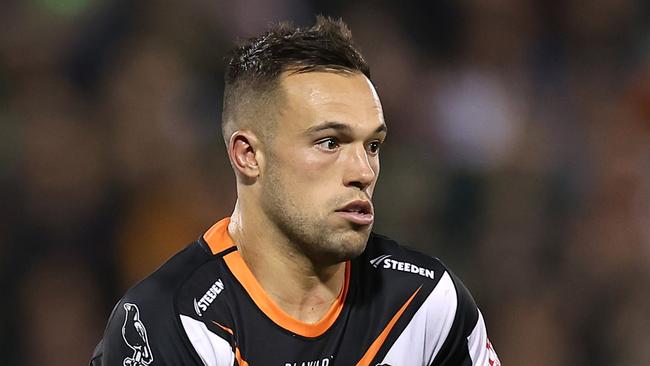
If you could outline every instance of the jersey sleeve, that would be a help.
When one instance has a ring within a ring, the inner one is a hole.
[[[488,338],[485,323],[482,315],[470,293],[461,281],[454,274],[450,273],[456,290],[457,300],[457,304],[452,326],[440,351],[430,366],[500,366],[501,364]]]
[[[500,366],[501,364],[491,343],[488,338],[484,320],[482,315],[479,310],[478,315],[478,319],[474,328],[468,337],[468,351],[473,365]]]
[[[90,362],[90,366],[142,366],[203,365],[187,338],[180,324],[179,318],[175,313],[173,304],[160,299],[153,300],[144,296],[127,296],[117,304],[111,315],[103,338],[97,346]]]

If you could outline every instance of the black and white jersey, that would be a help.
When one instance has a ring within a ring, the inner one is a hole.
[[[365,253],[346,263],[345,282],[340,294],[324,317],[316,323],[304,323],[286,314],[266,294],[245,263],[227,231],[229,220],[225,219],[216,224],[201,238],[176,255],[150,276],[129,290],[113,310],[103,339],[96,348],[90,366],[206,365],[211,366],[253,365],[258,366],[421,366],[499,366],[499,361],[487,337],[484,321],[470,294],[460,281],[436,259],[402,247],[388,238],[371,233]]]

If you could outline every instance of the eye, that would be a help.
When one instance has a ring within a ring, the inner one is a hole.
[[[332,151],[336,150],[339,146],[339,144],[335,138],[330,137],[317,142],[316,146],[321,149],[324,150],[328,151]]]
[[[377,154],[379,150],[382,143],[381,141],[372,141],[368,146],[368,151],[372,154]]]

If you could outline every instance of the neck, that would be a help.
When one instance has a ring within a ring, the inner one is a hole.
[[[345,263],[326,265],[318,264],[308,258],[301,252],[296,244],[291,242],[277,227],[262,215],[247,214],[243,203],[238,200],[227,230],[237,245],[241,256],[255,277],[267,294],[281,309],[294,318],[309,323],[318,322],[327,312],[343,288],[345,279]]]

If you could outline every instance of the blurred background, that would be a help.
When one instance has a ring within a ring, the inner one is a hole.
[[[289,19],[300,25],[311,25],[318,13],[344,17],[370,65],[391,133],[382,155],[382,173],[375,197],[378,215],[375,230],[441,258],[463,278],[485,314],[490,337],[504,365],[600,365],[615,366],[650,365],[650,3],[642,0],[441,0],[437,1],[173,0],[5,0],[0,7],[0,233],[0,352],[3,365],[86,365],[101,335],[110,311],[125,290],[206,230],[211,224],[230,213],[235,200],[234,177],[227,162],[219,129],[225,55],[237,39],[262,32],[270,22]]]

